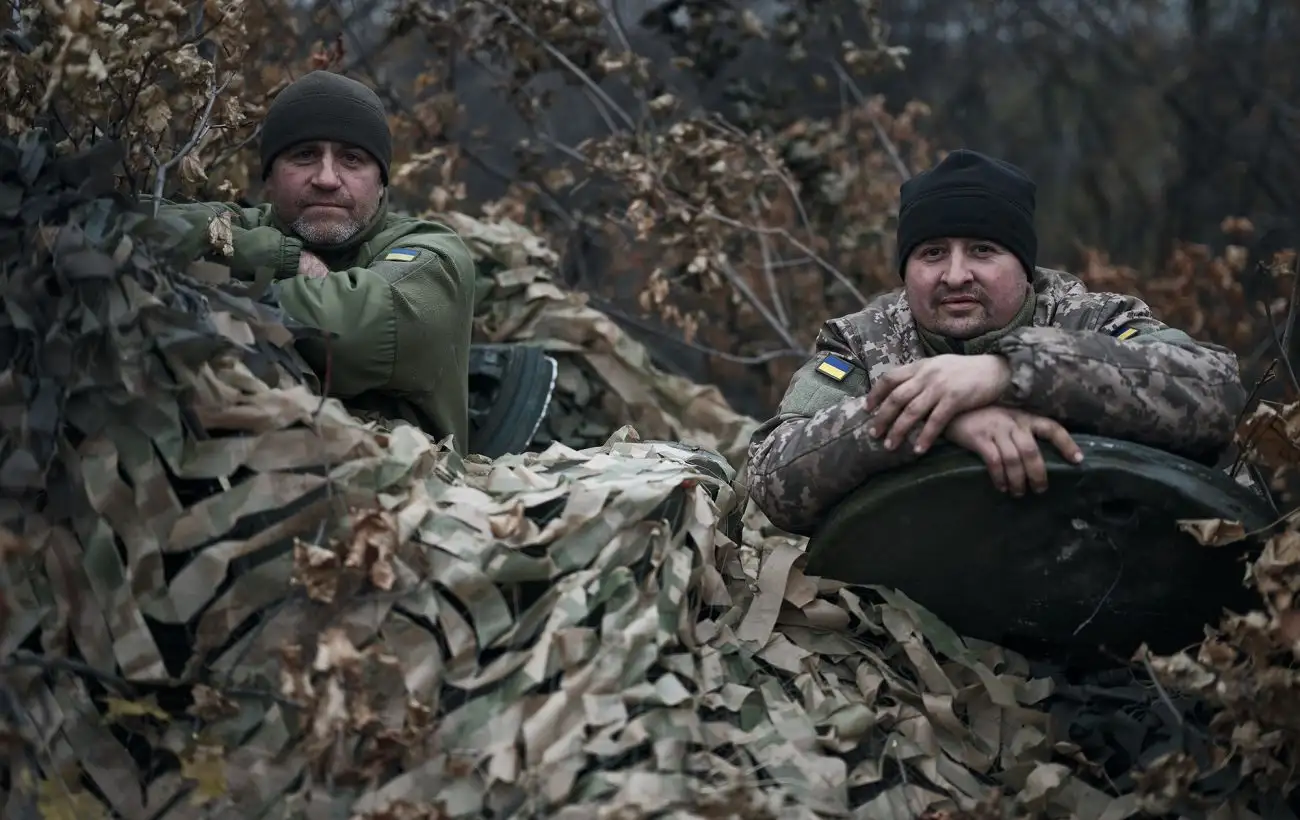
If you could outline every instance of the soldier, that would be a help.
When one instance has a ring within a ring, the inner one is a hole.
[[[165,204],[159,216],[177,215],[206,231],[214,215],[232,214],[234,258],[226,260],[235,276],[253,279],[259,269],[273,275],[280,305],[292,319],[337,335],[328,343],[304,340],[298,348],[329,390],[353,411],[409,421],[437,438],[453,435],[453,449],[465,453],[468,433],[468,364],[475,291],[475,267],[467,247],[449,226],[389,212],[388,189],[392,139],[383,105],[375,92],[357,81],[326,71],[315,71],[290,84],[274,100],[263,123],[260,146],[265,205],[246,209],[226,203]]]
[[[973,151],[960,150],[903,184],[897,231],[900,289],[878,296],[861,311],[824,323],[813,356],[793,377],[776,415],[756,431],[749,446],[749,493],[777,527],[808,535],[831,507],[873,475],[921,457],[940,436],[981,456],[997,489],[1020,498],[1028,486],[1038,493],[1046,489],[1045,465],[1036,439],[1045,439],[1076,464],[1083,456],[1067,431],[1126,439],[1211,463],[1231,441],[1237,416],[1247,402],[1235,355],[1218,345],[1200,343],[1157,320],[1141,299],[1113,293],[1090,293],[1074,275],[1036,266],[1035,184],[1014,166]]]

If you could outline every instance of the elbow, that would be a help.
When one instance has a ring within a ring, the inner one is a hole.
[[[798,476],[790,475],[793,469],[780,458],[781,438],[774,429],[765,437],[752,443],[749,450],[748,491],[750,498],[774,526],[792,534],[806,536],[814,529],[818,510],[811,509],[807,492],[798,490],[802,483]]]
[[[1195,387],[1189,386],[1181,400],[1181,413],[1172,406],[1170,412],[1184,420],[1167,431],[1171,450],[1207,464],[1216,462],[1232,444],[1238,421],[1248,401],[1248,394],[1240,379],[1235,359],[1231,354],[1218,354],[1210,358]]]
[[[1209,396],[1203,406],[1206,408],[1203,431],[1202,449],[1216,458],[1232,444],[1238,421],[1246,406],[1248,399],[1247,391],[1237,377],[1235,367],[1227,380],[1218,387],[1215,395]]]

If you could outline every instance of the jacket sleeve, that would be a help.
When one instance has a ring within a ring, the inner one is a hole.
[[[445,246],[460,240],[453,235],[417,234],[403,237],[396,246],[381,249],[369,265],[333,271],[320,278],[294,276],[275,283],[281,306],[297,320],[335,335],[330,341],[304,340],[298,344],[303,356],[324,380],[328,371],[329,393],[345,399],[375,389],[398,395],[437,394],[449,417],[435,420],[462,436],[468,423],[468,364],[474,291],[472,275]]]
[[[163,201],[160,205],[158,215],[160,219],[178,225],[184,224],[188,252],[192,257],[204,256],[227,264],[235,278],[254,279],[258,268],[270,268],[276,280],[296,275],[303,247],[301,239],[281,233],[275,227],[257,224],[244,209],[232,204],[216,202],[178,203]],[[218,254],[208,235],[212,221],[227,214],[230,216],[232,255],[227,257]]]
[[[1199,460],[1212,461],[1231,443],[1237,420],[1247,400],[1235,354],[1222,346],[1194,341],[1190,336],[1155,319],[1146,303],[1133,297],[1112,295],[1077,329],[1038,327],[1017,329],[1002,339],[997,349],[1010,363],[1011,382],[1003,403],[1056,419],[1069,430],[1134,441]]]
[[[813,357],[795,373],[776,415],[757,429],[750,442],[747,485],[750,497],[775,525],[797,535],[811,535],[827,511],[874,474],[906,464],[918,457],[912,451],[918,429],[893,451],[885,450],[883,442],[868,435],[869,415],[865,408],[870,376],[829,323],[820,331]],[[841,380],[835,376],[847,366],[847,374]],[[830,375],[818,369],[830,364]]]

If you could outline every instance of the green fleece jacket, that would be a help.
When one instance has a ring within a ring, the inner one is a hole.
[[[314,246],[295,235],[278,220],[270,204],[248,209],[225,203],[166,203],[160,206],[159,218],[179,217],[205,233],[213,217],[227,211],[232,213],[234,258],[219,259],[239,278],[253,279],[258,269],[272,269],[280,304],[293,319],[335,335],[328,343],[309,339],[298,344],[301,354],[325,384],[328,353],[328,391],[352,409],[410,421],[437,438],[454,435],[453,448],[462,455],[468,451],[468,361],[475,294],[475,267],[468,248],[452,229],[439,223],[389,213],[386,199],[371,223],[349,242],[338,246]],[[297,275],[300,257],[304,248],[319,257],[331,273],[315,279]]]

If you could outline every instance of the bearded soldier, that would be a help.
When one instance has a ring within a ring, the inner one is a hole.
[[[1037,439],[1049,441],[1066,459],[1078,463],[1083,456],[1067,431],[1125,439],[1212,464],[1231,442],[1236,418],[1247,401],[1234,354],[1220,346],[1199,342],[1157,320],[1141,299],[1113,293],[1092,293],[1073,275],[1036,266],[1035,184],[1015,166],[973,151],[960,150],[903,184],[897,231],[898,264],[904,287],[879,296],[860,311],[824,323],[812,358],[796,372],[775,416],[754,432],[749,451],[749,493],[774,524],[794,533],[809,535],[830,508],[872,476],[923,456],[941,437],[981,456],[997,489],[1017,496],[1046,490],[1046,470]]]
[[[467,247],[447,225],[389,212],[388,189],[392,139],[384,107],[375,92],[357,81],[332,72],[315,71],[290,84],[273,100],[262,127],[260,151],[265,205],[245,209],[226,203],[166,204],[159,216],[178,215],[206,232],[214,215],[232,215],[233,258],[225,260],[237,277],[255,279],[259,270],[273,276],[280,305],[293,319],[335,335],[330,341],[304,340],[298,348],[329,390],[354,412],[410,421],[437,438],[453,435],[453,448],[464,454],[469,431],[468,366],[475,292],[475,267]]]

